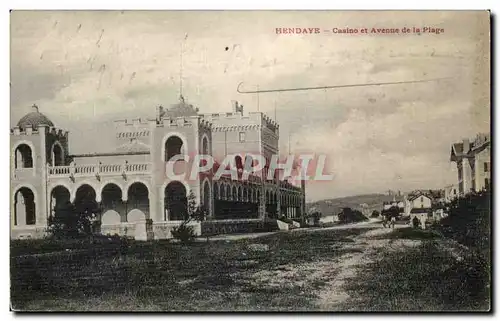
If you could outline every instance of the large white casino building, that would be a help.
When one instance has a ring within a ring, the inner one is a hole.
[[[226,176],[216,180],[210,175],[201,175],[195,180],[172,180],[165,173],[167,164],[175,155],[211,154],[215,159],[224,159],[226,155],[235,155],[237,164],[244,163],[247,153],[257,153],[268,159],[279,152],[279,125],[261,112],[243,113],[243,107],[234,101],[231,113],[200,114],[196,108],[186,103],[181,95],[180,102],[168,108],[158,107],[155,118],[146,120],[138,119],[115,120],[116,149],[105,153],[71,154],[69,148],[69,131],[57,128],[36,106],[11,129],[11,238],[38,238],[45,234],[49,215],[54,215],[57,205],[69,201],[75,203],[91,199],[100,206],[101,233],[134,236],[139,239],[171,238],[171,228],[182,223],[188,195],[192,192],[197,202],[208,209],[208,221],[226,226],[230,222],[242,222],[277,218],[283,216],[299,220],[305,212],[305,187],[303,181],[299,187],[280,179],[269,180],[256,175],[247,180],[233,179]],[[177,171],[188,165],[183,160],[176,160],[174,166]],[[198,224],[198,234],[202,231]]]

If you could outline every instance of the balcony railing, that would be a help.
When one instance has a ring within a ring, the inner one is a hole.
[[[152,167],[151,163],[125,163],[123,164],[101,164],[58,166],[48,167],[48,175],[52,177],[67,176],[82,177],[98,175],[101,176],[126,174],[149,173]]]

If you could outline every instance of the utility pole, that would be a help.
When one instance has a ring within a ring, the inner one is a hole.
[[[276,103],[276,99],[274,102],[274,119],[276,123],[277,121],[277,116]]]
[[[291,132],[289,132],[288,135],[288,153],[290,156],[291,152],[290,142],[291,140]]]
[[[181,100],[183,97],[183,58],[184,44],[188,36],[188,34],[186,33],[184,38],[181,43],[180,54],[180,94]]]

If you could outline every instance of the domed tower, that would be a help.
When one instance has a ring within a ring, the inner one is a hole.
[[[21,118],[15,127],[11,129],[10,139],[11,145],[11,214],[12,238],[33,237],[38,237],[42,235],[47,225],[47,178],[47,167],[66,165],[66,158],[68,154],[68,132],[56,129],[52,121],[38,110],[38,106],[32,105],[32,111]]]
[[[153,178],[155,189],[159,191],[159,201],[157,205],[162,211],[157,219],[161,221],[178,221],[182,219],[179,215],[182,211],[176,209],[186,207],[187,201],[191,191],[195,197],[197,203],[206,207],[212,213],[212,178],[201,175],[195,179],[190,179],[191,168],[189,164],[199,154],[212,155],[211,123],[207,121],[199,114],[199,110],[185,101],[181,95],[179,101],[168,108],[158,107],[152,142]],[[177,177],[172,173],[187,173]],[[186,157],[183,161],[180,157]]]

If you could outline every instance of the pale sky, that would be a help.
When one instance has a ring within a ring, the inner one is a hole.
[[[187,101],[206,113],[231,111],[231,100],[236,100],[245,106],[245,112],[261,110],[280,122],[281,150],[288,150],[288,134],[292,152],[304,151],[327,155],[328,167],[326,171],[334,176],[333,181],[307,184],[307,199],[311,200],[399,189],[404,191],[419,188],[440,188],[457,180],[449,160],[450,144],[480,132],[488,132],[490,127],[489,40],[489,12],[292,12],[243,12],[91,11],[87,12],[13,11],[11,15],[11,127],[35,104],[59,127],[70,130],[70,153],[80,153],[111,150],[114,136],[109,133],[111,119],[155,116],[156,106],[176,103],[179,95],[180,53],[184,38],[183,71],[183,93]],[[410,81],[436,78],[451,78],[446,80],[423,83],[381,87],[365,87],[294,92],[252,94],[240,94],[235,90],[241,81],[245,90],[341,85],[374,82]],[[342,28],[402,28],[406,26],[445,28],[442,34],[353,35],[325,33],[323,29]],[[320,27],[321,34],[295,35],[275,34],[275,28]]]

